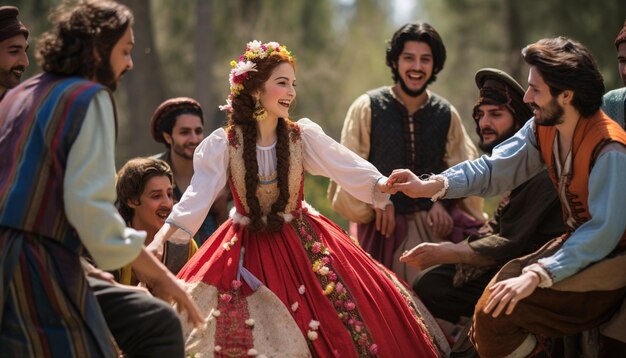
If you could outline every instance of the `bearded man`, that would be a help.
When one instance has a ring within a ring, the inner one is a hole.
[[[394,169],[409,168],[418,173],[437,173],[464,160],[477,158],[477,151],[466,132],[456,109],[446,99],[426,89],[443,68],[446,57],[446,49],[438,32],[429,23],[409,23],[397,30],[388,44],[386,52],[386,62],[392,73],[394,84],[369,91],[355,100],[348,111],[342,130],[341,143],[374,165],[383,175],[389,175]],[[372,207],[355,199],[332,182],[328,194],[334,210],[347,219],[356,223],[356,233],[363,248],[408,283],[412,284],[419,273],[418,269],[398,261],[399,255],[422,242],[438,242],[447,240],[454,236],[459,240],[466,236],[465,229],[478,228],[482,223],[482,199],[474,198],[464,200],[433,202],[422,199],[413,199],[401,194],[393,196],[384,210]]]

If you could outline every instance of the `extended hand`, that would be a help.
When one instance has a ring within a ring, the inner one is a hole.
[[[198,307],[194,303],[191,298],[182,285],[167,268],[152,255],[148,253],[145,249],[142,249],[139,256],[133,261],[132,266],[135,273],[140,281],[145,283],[155,296],[169,302],[173,300],[177,302],[179,311],[186,311],[188,314],[188,319],[189,323],[197,327],[205,323]]]
[[[518,302],[532,294],[540,282],[540,278],[537,274],[530,271],[525,273],[518,277],[501,281],[488,288],[492,292],[487,303],[483,310],[487,314],[491,313],[494,318],[499,316],[504,310],[507,315],[511,314]]]
[[[418,197],[421,181],[414,173],[407,169],[397,169],[392,172],[387,181],[388,192],[393,194],[400,191],[411,197]]]
[[[423,270],[435,265],[441,264],[454,263],[458,261],[457,257],[454,253],[453,249],[454,243],[445,242],[443,243],[422,243],[416,246],[412,249],[403,253],[403,254],[399,259],[400,261],[417,268]]]
[[[199,309],[192,300],[181,282],[175,278],[172,274],[168,272],[168,275],[163,275],[148,282],[146,284],[154,296],[158,297],[168,302],[175,301],[177,304],[178,313],[187,312],[188,322],[197,327],[205,323],[205,321]]]

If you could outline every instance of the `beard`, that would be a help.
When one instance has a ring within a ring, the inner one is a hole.
[[[428,86],[431,82],[432,81],[432,77],[428,79],[428,81],[420,88],[416,90],[413,90],[408,87],[402,78],[399,74],[397,70],[394,70],[395,72],[396,77],[404,93],[411,97],[417,97],[423,94],[426,90]]]
[[[107,87],[113,92],[116,90],[120,79],[126,72],[126,70],[122,71],[118,76],[115,75],[108,60],[106,63],[101,63],[101,65],[96,68],[96,75],[97,81]]]
[[[534,120],[537,125],[548,126],[554,126],[563,123],[563,118],[564,111],[563,107],[559,105],[555,98],[551,98],[553,99],[544,107],[540,107],[534,103],[530,104],[533,109],[538,109],[542,112],[539,116],[535,116]]]
[[[171,148],[172,149],[174,153],[183,158],[189,160],[193,160],[193,153],[190,155],[186,153],[185,149],[186,149],[185,145],[176,144],[174,143]]]
[[[479,133],[480,139],[478,146],[482,151],[491,155],[494,148],[498,145],[511,137],[516,133],[518,129],[515,124],[501,134],[497,134],[496,138],[492,141],[488,143],[484,143],[483,136]],[[492,130],[492,132],[496,132]]]
[[[25,66],[14,66],[7,70],[0,69],[0,86],[6,88],[4,89],[9,89],[13,88],[18,85],[21,81],[21,76],[17,76],[13,71],[15,70],[19,70],[23,72],[25,70]]]

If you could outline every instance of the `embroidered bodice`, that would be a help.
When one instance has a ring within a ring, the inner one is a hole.
[[[275,144],[267,147],[256,146],[259,171],[259,184],[257,188],[257,196],[263,215],[267,215],[271,210],[271,206],[276,200],[279,194],[277,179],[277,159]],[[250,211],[247,203],[245,179],[246,173],[243,155],[243,143],[242,134],[240,128],[228,129],[229,149],[229,159],[230,179],[237,210],[240,214],[244,215]],[[298,126],[294,125],[289,135],[290,160],[289,165],[289,199],[284,213],[290,214],[301,207],[300,203],[302,199],[301,189],[304,171],[302,153],[302,143]]]

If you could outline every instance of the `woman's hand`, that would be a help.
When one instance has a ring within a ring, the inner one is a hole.
[[[425,181],[418,178],[414,173],[407,169],[395,169],[389,177],[386,184],[388,187],[387,193],[394,194],[399,191],[403,192],[406,195],[413,198],[429,198],[439,191],[443,188],[443,183],[432,180],[427,180]]]

